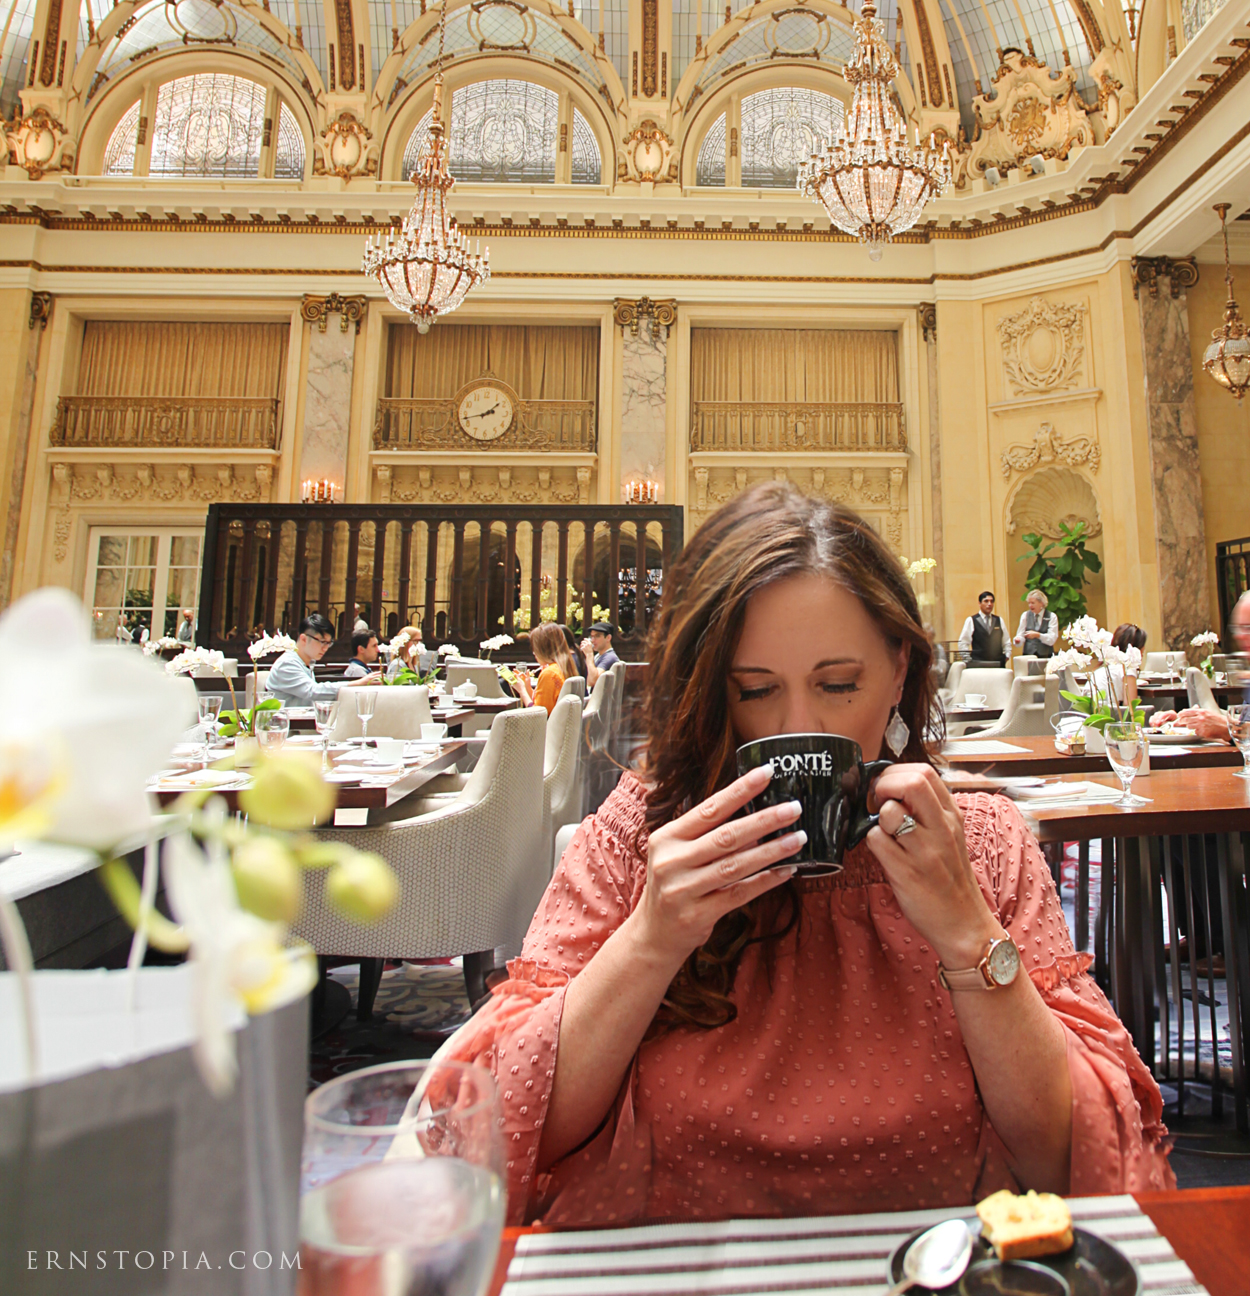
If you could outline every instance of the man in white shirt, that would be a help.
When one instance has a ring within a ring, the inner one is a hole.
[[[1052,657],[1059,632],[1058,617],[1047,612],[1048,597],[1041,591],[1034,589],[1026,597],[1027,610],[1022,614],[1014,643],[1018,644],[1023,655],[1047,658]]]
[[[361,615],[360,605],[357,602],[354,606],[354,618],[353,633],[360,633],[370,629],[368,622]]]
[[[179,642],[189,645],[194,644],[194,632],[193,609],[183,607],[175,636]]]
[[[961,659],[973,666],[1005,666],[1011,651],[1011,645],[1006,626],[1000,617],[994,614],[995,597],[992,591],[985,590],[978,597],[980,612],[966,619],[959,638],[958,647]]]
[[[286,650],[270,670],[266,686],[267,696],[275,697],[285,704],[310,707],[314,701],[333,700],[341,688],[366,683],[377,683],[381,677],[376,673],[348,682],[317,682],[312,665],[321,659],[334,641],[333,627],[327,618],[314,612],[302,620],[295,650]]]

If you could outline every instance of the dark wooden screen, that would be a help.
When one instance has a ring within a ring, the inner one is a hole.
[[[663,588],[663,575],[684,542],[681,506],[575,505],[517,506],[213,504],[207,518],[197,642],[239,656],[261,631],[295,634],[302,616],[319,611],[335,624],[338,641],[329,656],[346,657],[355,606],[385,640],[406,623],[419,624],[430,647],[449,641],[476,656],[480,641],[502,632],[517,637],[544,605],[576,631],[588,627],[591,609],[599,604],[621,631],[616,645],[637,657]],[[495,656],[505,659],[530,655],[523,644]]]
[[[1225,634],[1232,609],[1241,594],[1250,588],[1250,537],[1216,543],[1216,570],[1221,633]],[[1236,645],[1226,641],[1224,645],[1226,650],[1235,651]]]

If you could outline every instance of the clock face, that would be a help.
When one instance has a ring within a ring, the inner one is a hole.
[[[465,433],[477,440],[490,441],[502,436],[512,425],[515,415],[513,399],[502,387],[488,383],[474,387],[461,398],[458,407],[459,424]]]

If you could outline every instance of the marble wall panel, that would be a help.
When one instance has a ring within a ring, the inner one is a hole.
[[[1161,283],[1156,296],[1142,290],[1139,297],[1162,616],[1165,647],[1186,650],[1193,635],[1209,627],[1209,598],[1202,491],[1186,294],[1182,291],[1175,298]]]
[[[624,336],[622,371],[622,405],[620,442],[621,485],[632,480],[653,480],[659,484],[661,501],[665,500],[667,341],[664,329],[656,327],[652,319],[645,317],[640,320],[637,336],[627,329]]]
[[[3,551],[0,555],[0,608],[7,606],[11,597],[13,578],[13,566],[21,525],[23,492],[28,458],[39,352],[39,341],[32,337],[26,353],[26,362],[22,381],[19,412],[13,434],[14,448],[13,464],[9,498],[10,504],[5,524]]]
[[[301,460],[298,481],[330,479],[342,490],[346,480],[355,334],[351,329],[344,331],[332,325],[323,332],[311,327],[308,368],[305,395]]]

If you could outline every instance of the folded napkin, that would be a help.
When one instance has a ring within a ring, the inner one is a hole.
[[[161,787],[192,788],[220,788],[245,783],[247,779],[235,772],[208,769],[179,772],[159,776],[158,782]]]
[[[1036,785],[1013,786],[1008,788],[1009,795],[1017,798],[1054,800],[1079,798],[1097,794],[1107,793],[1114,797],[1119,795],[1118,790],[1109,788],[1104,785],[1082,781],[1067,783],[1045,783]]]

